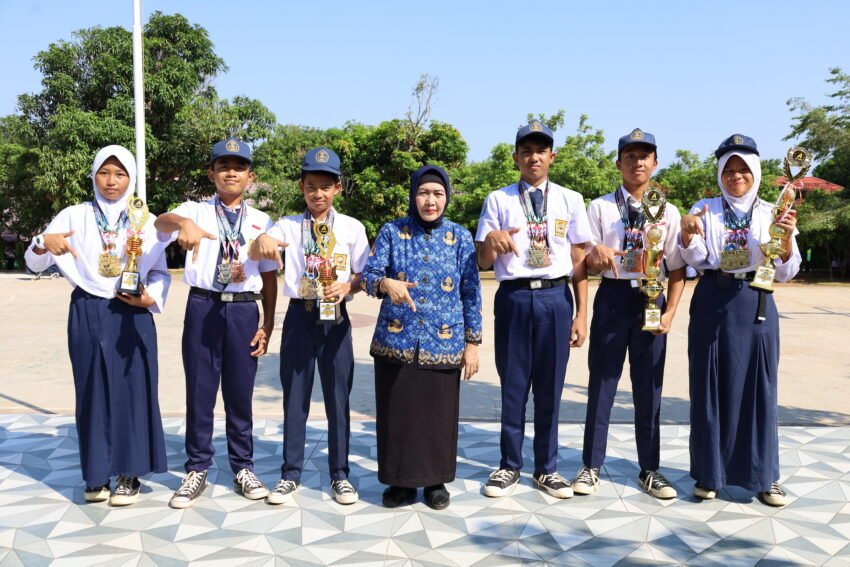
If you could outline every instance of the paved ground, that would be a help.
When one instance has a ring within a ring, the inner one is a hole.
[[[779,285],[776,295],[781,315],[782,351],[779,388],[780,420],[782,424],[850,424],[850,367],[847,363],[850,341],[850,285],[794,284]],[[73,414],[74,396],[65,334],[70,287],[64,279],[34,281],[30,276],[6,274],[0,277],[0,320],[4,320],[0,354],[5,369],[0,386],[0,413],[17,412]],[[185,400],[180,344],[183,316],[188,289],[176,273],[164,314],[156,316],[160,357],[160,401],[164,416],[184,416]],[[492,306],[497,283],[486,279],[483,284],[485,339],[480,351],[481,371],[472,382],[462,384],[461,419],[490,421],[499,419],[499,385],[493,357]],[[361,293],[349,305],[353,326],[356,377],[350,405],[355,419],[372,419],[374,415],[372,360],[368,352],[379,302]],[[669,338],[662,417],[667,423],[687,423],[689,408],[687,384],[687,339],[688,309],[693,283],[689,283]],[[269,354],[261,358],[254,397],[255,414],[259,417],[282,418],[282,398],[279,380],[279,341],[287,300],[278,302],[275,333]],[[587,345],[572,351],[560,415],[562,422],[584,422],[587,378]],[[614,421],[631,422],[630,381],[624,376],[614,412]],[[323,419],[324,413],[317,379],[311,418]],[[591,282],[591,297],[598,283]]]

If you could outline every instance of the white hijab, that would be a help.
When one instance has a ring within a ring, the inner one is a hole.
[[[761,179],[761,168],[760,159],[757,154],[738,150],[734,150],[722,155],[718,163],[717,181],[723,196],[729,204],[738,214],[743,215],[747,214],[753,206],[753,204],[758,198],[758,191]],[[740,197],[733,196],[728,192],[723,183],[723,171],[727,163],[732,156],[737,156],[744,160],[753,176],[753,185],[747,193]]]
[[[134,194],[137,173],[135,159],[130,151],[120,145],[110,145],[101,149],[96,155],[92,164],[91,175],[95,197],[109,224],[114,225],[118,220],[122,211],[126,211],[128,199]],[[106,160],[114,156],[122,165],[128,173],[130,180],[128,187],[124,194],[118,200],[109,200],[101,194],[97,186],[96,177],[97,172]]]

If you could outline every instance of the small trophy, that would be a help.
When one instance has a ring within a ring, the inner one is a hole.
[[[643,271],[646,277],[640,288],[647,297],[647,305],[644,312],[645,317],[642,331],[655,331],[660,327],[661,319],[661,310],[657,305],[657,298],[663,293],[664,289],[657,279],[661,273],[661,264],[663,253],[662,239],[663,233],[659,225],[663,218],[666,205],[666,198],[659,189],[654,187],[648,189],[644,194],[641,202],[646,222],[645,226],[644,261]]]
[[[338,279],[335,268],[330,258],[336,242],[332,229],[328,224],[316,222],[314,226],[314,234],[317,246],[320,252],[321,262],[319,269],[317,289],[319,316],[317,324],[339,324],[342,320],[340,305],[334,301],[328,301],[324,299],[324,289]]]
[[[141,232],[149,217],[149,210],[143,199],[139,197],[132,197],[128,204],[128,217],[130,225],[126,242],[126,251],[129,258],[125,269],[121,274],[119,282],[118,292],[137,296],[141,294],[140,288],[141,280],[136,260],[142,251],[142,243]]]
[[[791,210],[796,196],[795,182],[805,176],[811,165],[811,155],[809,151],[801,147],[793,147],[787,151],[784,161],[784,171],[786,179],[786,184],[780,192],[776,202],[773,207],[773,215],[774,221],[769,228],[768,233],[770,237],[769,241],[760,245],[765,260],[757,269],[750,287],[767,292],[774,292],[773,285],[776,273],[775,260],[786,252],[781,240],[785,234],[785,230],[776,224],[784,219]],[[790,167],[798,167],[799,171],[792,175]]]

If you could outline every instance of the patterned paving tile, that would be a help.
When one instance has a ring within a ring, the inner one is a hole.
[[[301,488],[290,505],[274,507],[246,500],[233,492],[221,420],[216,423],[216,459],[206,494],[193,508],[181,511],[168,509],[168,498],[181,481],[184,422],[180,419],[165,420],[170,472],[144,479],[141,501],[127,509],[84,503],[73,419],[66,416],[0,415],[0,565],[260,565],[442,565],[706,565],[723,567],[788,564],[850,566],[850,427],[781,427],[780,436],[782,480],[793,502],[781,510],[763,506],[748,492],[732,487],[721,490],[718,500],[702,502],[692,496],[693,483],[688,474],[688,426],[662,426],[662,470],[680,494],[676,500],[659,501],[643,493],[638,486],[633,430],[627,425],[612,425],[607,459],[598,493],[561,502],[536,489],[526,474],[511,497],[491,500],[481,495],[481,484],[499,459],[498,423],[464,423],[460,425],[457,479],[449,485],[453,503],[447,511],[435,512],[423,504],[421,494],[413,505],[391,510],[379,506],[383,489],[376,478],[374,421],[352,423],[352,479],[361,492],[361,502],[345,507],[335,504],[328,489],[326,422],[311,422],[307,438],[307,463]],[[255,424],[256,473],[269,485],[277,482],[281,458],[281,422],[263,419]],[[570,477],[580,466],[581,425],[567,424],[560,427],[560,471]],[[531,462],[530,437],[523,454]]]

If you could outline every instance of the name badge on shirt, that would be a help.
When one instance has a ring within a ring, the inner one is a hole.
[[[568,221],[561,219],[556,219],[555,224],[555,237],[565,237],[568,225]]]

